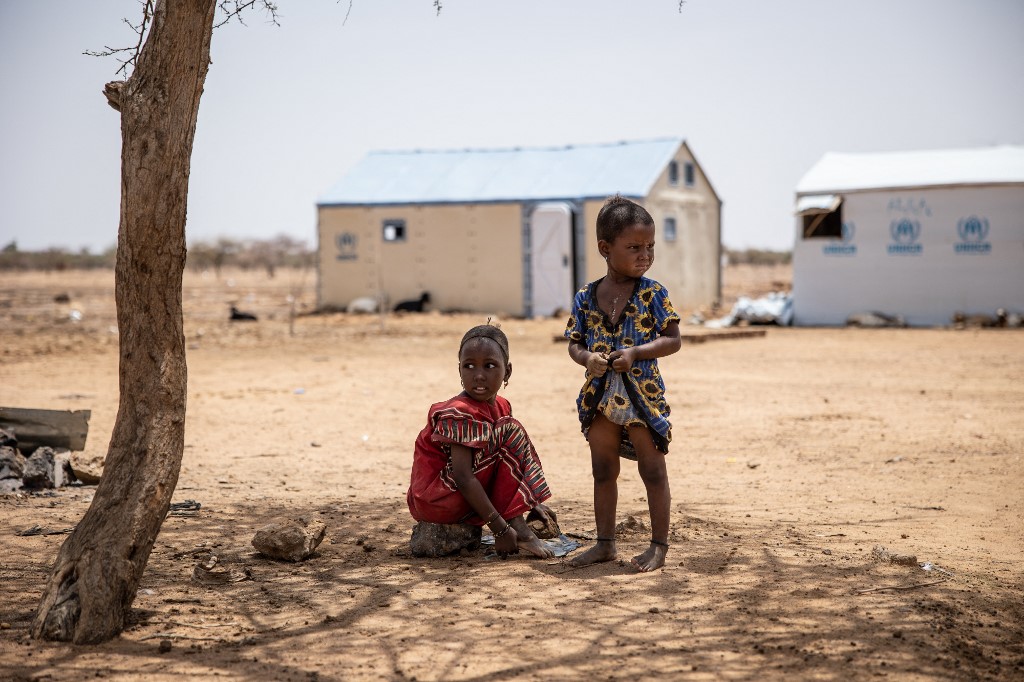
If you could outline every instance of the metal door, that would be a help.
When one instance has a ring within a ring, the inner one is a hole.
[[[573,225],[572,207],[565,203],[544,203],[536,206],[530,216],[530,313],[534,316],[550,316],[559,311],[566,312],[570,310],[574,292],[573,283],[572,235]]]

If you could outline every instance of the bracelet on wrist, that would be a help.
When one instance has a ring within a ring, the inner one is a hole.
[[[508,533],[511,528],[510,524],[506,522],[505,526],[502,530],[498,532],[493,534],[493,538],[497,539],[503,536]]]
[[[488,517],[485,523],[489,526],[491,524],[495,521],[500,517],[500,512],[495,511]]]

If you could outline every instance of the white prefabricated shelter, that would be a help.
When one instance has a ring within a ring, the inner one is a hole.
[[[376,297],[392,303],[430,293],[432,309],[543,317],[569,310],[576,289],[605,274],[605,262],[599,257],[595,229],[597,213],[607,198],[618,193],[644,205],[657,223],[656,259],[649,276],[663,282],[678,309],[712,304],[720,299],[720,200],[684,140],[677,138],[595,145],[487,150],[372,152],[318,200],[318,303],[321,308],[342,307],[355,298]]]
[[[1000,307],[1011,311],[1024,309],[1024,147],[1002,146],[993,148],[885,153],[826,153],[800,180],[796,189],[796,237],[793,255],[793,291],[794,325],[841,325],[853,314],[875,312],[901,316],[911,326],[946,325],[956,312],[994,314]]]

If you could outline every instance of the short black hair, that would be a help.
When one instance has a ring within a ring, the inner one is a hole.
[[[509,359],[509,345],[507,337],[503,331],[496,325],[488,323],[476,326],[467,331],[463,337],[459,349],[459,356],[466,343],[475,338],[486,338],[496,342],[503,354],[505,362],[508,363]]]
[[[596,223],[597,239],[612,243],[627,227],[638,224],[653,226],[654,221],[649,212],[638,204],[620,195],[615,195],[607,200],[599,212]]]

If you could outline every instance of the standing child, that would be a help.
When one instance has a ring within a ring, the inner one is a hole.
[[[406,496],[410,511],[415,520],[439,524],[464,523],[489,526],[495,538],[495,548],[501,557],[524,550],[541,558],[554,556],[552,550],[542,543],[524,520],[523,514],[534,510],[544,522],[551,519],[552,513],[543,503],[550,495],[538,455],[523,426],[512,416],[510,402],[497,394],[503,382],[506,386],[512,370],[507,337],[498,327],[487,324],[472,328],[463,337],[459,350],[459,370],[464,391],[451,399],[431,405],[427,423],[416,439],[410,487]]]
[[[597,216],[598,250],[607,263],[607,274],[577,292],[565,334],[569,341],[569,353],[573,360],[586,368],[586,381],[576,402],[583,432],[589,442],[594,483],[594,501],[598,543],[569,563],[579,566],[617,559],[614,535],[620,453],[632,459],[634,451],[640,475],[646,487],[653,536],[649,548],[631,561],[640,572],[663,567],[667,553],[671,496],[664,457],[671,439],[670,409],[664,397],[665,388],[656,360],[680,350],[679,318],[663,285],[644,276],[654,261],[655,227],[653,219],[643,207],[618,195],[607,201]]]

